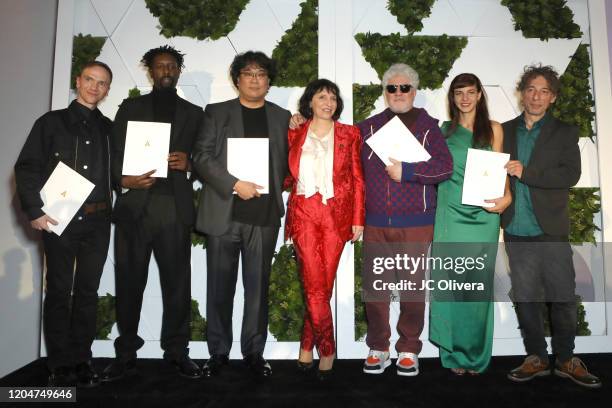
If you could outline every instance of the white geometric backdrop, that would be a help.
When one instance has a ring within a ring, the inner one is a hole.
[[[140,64],[141,57],[148,49],[169,43],[185,53],[185,68],[178,83],[179,95],[200,106],[237,97],[227,70],[236,53],[251,49],[260,50],[269,55],[300,12],[300,0],[250,0],[233,31],[217,41],[200,41],[185,37],[165,38],[159,34],[157,18],[151,15],[143,0],[60,0],[59,5],[53,107],[62,108],[69,102],[70,95],[66,92],[70,67],[71,36],[79,34],[108,37],[98,58],[111,66],[114,76],[110,94],[100,107],[104,114],[113,119],[119,105],[131,88],[137,87],[144,93],[152,89],[146,72]],[[523,38],[521,33],[514,30],[510,13],[498,0],[436,0],[430,17],[423,21],[423,30],[415,35],[455,35],[468,37],[468,44],[454,64],[442,88],[434,91],[419,91],[415,104],[441,120],[446,120],[446,89],[452,78],[459,72],[475,72],[485,84],[492,118],[502,122],[520,113],[514,89],[523,66],[535,61],[555,66],[560,73],[564,72],[570,57],[581,42],[589,43],[589,8],[586,0],[570,0],[567,5],[574,11],[574,20],[585,34],[583,39],[543,41]],[[407,30],[386,10],[386,0],[319,0],[319,75],[338,82],[345,102],[345,109],[341,121],[352,124],[352,83],[380,83],[377,74],[365,60],[353,35],[359,32],[398,33],[405,35]],[[338,354],[339,358],[361,358],[367,350],[365,343],[353,341],[353,266],[352,248],[347,246],[338,272],[336,304]],[[159,342],[162,306],[156,263],[152,261],[144,301],[139,334],[148,341],[139,352],[139,357],[162,357]],[[514,313],[509,303],[497,303],[494,354],[521,354],[523,350]],[[603,351],[610,349],[606,330],[605,303],[586,303],[587,317],[593,337],[577,341],[577,350]],[[192,250],[192,297],[199,302],[201,315],[206,317],[205,306],[206,281],[205,252],[198,247]],[[583,138],[580,143],[582,155],[583,174],[578,187],[599,187],[597,145]],[[296,111],[296,104],[303,89],[271,87],[268,99],[292,111]],[[292,358],[297,355],[298,343],[276,342],[270,334],[266,352],[268,358]],[[113,249],[112,243],[98,294],[114,293]],[[242,305],[242,288],[239,277],[234,308],[234,337],[239,340]],[[94,356],[114,356],[112,341],[95,341]],[[190,355],[196,359],[209,356],[205,343],[192,341]],[[604,277],[600,256],[584,253],[583,258]],[[422,356],[437,356],[437,350],[426,341]],[[500,253],[497,267],[504,275],[505,257]],[[241,358],[237,343],[232,349],[231,358]],[[384,100],[379,98],[374,113],[384,109]],[[117,335],[115,326],[110,337]],[[422,337],[427,339],[427,326]]]

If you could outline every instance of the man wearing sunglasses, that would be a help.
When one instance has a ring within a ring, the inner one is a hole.
[[[418,73],[407,64],[394,64],[384,74],[382,80],[384,96],[388,108],[358,124],[364,142],[397,115],[431,156],[430,160],[414,163],[400,162],[391,156],[392,165],[387,166],[373,152],[368,144],[364,143],[362,150],[362,162],[366,187],[366,223],[364,233],[364,295],[368,325],[366,342],[370,349],[362,370],[368,374],[381,374],[391,363],[389,350],[391,330],[389,323],[390,292],[374,290],[367,286],[372,264],[368,257],[383,253],[393,257],[400,253],[416,258],[426,255],[433,237],[433,226],[436,207],[436,184],[450,177],[452,173],[452,159],[436,119],[432,118],[424,109],[413,106],[419,82]],[[418,357],[422,344],[419,338],[423,328],[425,303],[423,293],[405,293],[400,293],[400,315],[397,327],[399,338],[395,346],[398,356],[396,363],[397,374],[403,376],[415,376],[419,374]],[[411,271],[410,278],[419,288],[424,277],[424,268]]]

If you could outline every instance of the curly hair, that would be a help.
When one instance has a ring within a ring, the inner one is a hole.
[[[249,65],[256,65],[267,72],[267,75],[269,80],[269,84],[272,85],[277,73],[275,61],[262,52],[258,51],[247,51],[236,56],[230,66],[230,74],[233,82],[236,87],[238,86],[238,78],[242,70]]]
[[[561,84],[557,71],[551,65],[544,66],[541,64],[524,66],[524,71],[517,85],[517,91],[522,92],[528,87],[530,82],[538,76],[542,76],[546,80],[551,91],[554,95],[558,95]]]
[[[174,57],[177,63],[178,67],[182,70],[184,67],[184,54],[177,50],[172,46],[168,45],[164,45],[159,47],[148,50],[143,56],[141,60],[145,67],[152,70],[153,61],[155,57],[161,54],[168,54]]]
[[[307,119],[313,119],[313,112],[310,104],[315,94],[323,90],[326,90],[336,96],[337,102],[337,106],[335,111],[332,116],[333,121],[338,120],[343,110],[343,103],[338,86],[333,82],[327,79],[318,79],[310,82],[307,86],[299,101],[299,111],[302,116]]]

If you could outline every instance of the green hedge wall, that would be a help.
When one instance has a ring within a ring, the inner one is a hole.
[[[368,118],[370,114],[374,109],[376,100],[382,95],[382,85],[373,84],[365,85],[353,84],[353,122],[358,123]]]
[[[515,30],[523,32],[524,37],[529,38],[538,38],[545,40],[552,38],[579,38],[583,36],[579,26],[573,22],[573,11],[568,7],[565,0],[502,0],[501,4],[508,7],[513,17]]]
[[[73,37],[72,63],[71,68],[71,89],[76,89],[76,78],[85,64],[89,62],[97,59],[106,40],[106,37],[96,37],[89,35],[79,34]]]
[[[159,24],[160,34],[168,38],[176,36],[185,36],[202,40],[210,39],[215,40],[228,35],[235,27],[249,0],[145,0],[146,6],[153,15],[159,18]]]
[[[397,17],[398,22],[405,26],[409,34],[412,34],[419,31],[423,28],[422,20],[431,14],[431,9],[435,1],[436,0],[388,0],[387,4],[387,8],[393,15]]]
[[[269,330],[278,341],[299,341],[303,324],[304,306],[301,280],[299,276],[297,263],[292,245],[283,245],[275,255],[270,276],[269,295],[268,299],[269,313]]]
[[[287,30],[273,51],[272,58],[277,62],[278,74],[274,85],[281,87],[304,87],[311,81],[318,78],[318,0],[308,0],[300,4],[301,11],[291,28]]]
[[[359,33],[354,36],[362,50],[364,56],[380,77],[392,63],[403,62],[409,64],[419,73],[420,81],[419,88],[434,89],[440,88],[453,64],[467,44],[467,37],[450,37],[446,35],[436,36],[402,36],[398,34],[382,35],[378,33]]]

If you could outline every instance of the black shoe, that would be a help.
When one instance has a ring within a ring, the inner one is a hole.
[[[100,379],[98,375],[92,366],[91,361],[86,361],[76,365],[75,370],[76,378],[78,387],[88,388],[97,387],[100,383]]]
[[[73,369],[68,366],[63,366],[52,369],[48,378],[48,387],[70,387],[75,385],[75,381]]]
[[[125,361],[116,359],[104,369],[101,376],[101,382],[110,382],[118,380],[130,375],[134,374],[136,370],[136,359],[132,359]]]
[[[252,354],[244,357],[244,361],[247,366],[256,374],[260,376],[265,376],[263,377],[271,376],[272,370],[270,364],[265,360],[261,354]]]
[[[180,375],[186,378],[193,379],[199,379],[202,375],[202,370],[189,356],[185,356],[179,360],[170,361],[177,369]]]
[[[333,378],[333,369],[323,370],[319,370],[321,369],[317,370],[317,379],[322,382],[326,382]]]
[[[213,354],[205,364],[203,365],[202,370],[203,376],[210,377],[218,375],[222,367],[229,364],[229,359],[227,355],[217,354]]]
[[[297,367],[298,371],[302,373],[306,373],[310,371],[314,366],[314,362],[313,361],[307,362],[303,362],[298,360],[297,363]]]

